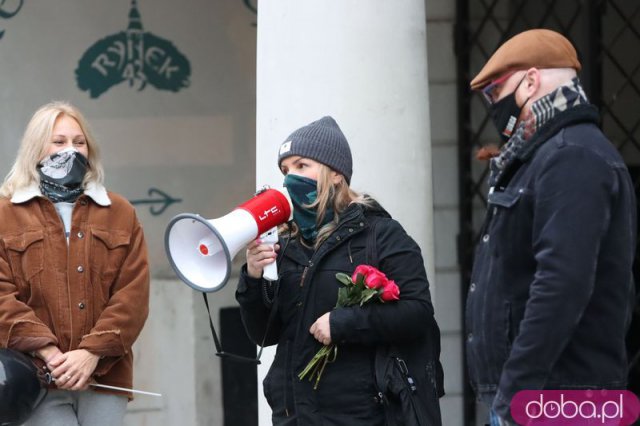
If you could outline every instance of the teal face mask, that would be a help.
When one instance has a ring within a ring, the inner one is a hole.
[[[328,208],[323,219],[323,223],[317,226],[317,209],[308,207],[317,200],[317,181],[306,177],[292,174],[288,174],[284,180],[284,184],[290,196],[293,206],[293,220],[297,225],[304,239],[311,242],[316,240],[318,229],[331,221],[334,215],[332,209]]]

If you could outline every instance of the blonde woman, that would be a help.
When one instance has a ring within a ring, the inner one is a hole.
[[[81,112],[69,103],[53,101],[36,111],[27,126],[14,164],[0,190],[0,345],[29,354],[55,378],[55,384],[27,424],[32,425],[117,425],[122,423],[129,394],[96,392],[89,385],[94,382],[128,388],[132,386],[132,346],[142,328],[148,314],[149,276],[146,247],[142,228],[131,205],[122,197],[105,189],[98,147]]]
[[[372,198],[357,193],[349,187],[352,174],[352,156],[347,140],[333,117],[324,117],[293,132],[280,147],[278,163],[293,204],[293,232],[282,239],[277,253],[268,245],[255,241],[247,247],[247,262],[242,271],[236,295],[248,335],[257,345],[278,345],[274,361],[264,381],[264,393],[271,407],[273,425],[298,425],[377,426],[402,424],[423,426],[440,424],[438,397],[441,393],[440,338],[431,301],[428,282],[420,249],[399,224]],[[389,303],[372,303],[335,309],[340,284],[335,277],[339,271],[351,275],[358,265],[373,265],[397,283],[400,290],[399,299]],[[391,346],[405,359],[414,381],[418,384],[416,412],[406,413],[400,408],[399,395],[387,386],[388,376],[381,374],[376,357]],[[321,346],[338,344],[338,354],[326,366],[315,390],[314,382],[297,377]],[[262,279],[263,268],[277,259],[280,278],[276,286]],[[415,423],[409,420],[415,413]]]

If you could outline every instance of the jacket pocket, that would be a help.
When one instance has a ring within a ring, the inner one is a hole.
[[[507,191],[503,192],[499,191],[495,191],[489,194],[487,200],[488,203],[495,206],[499,206],[505,208],[511,208],[520,200],[521,196],[525,193],[525,189],[520,189],[516,191]]]
[[[93,228],[91,231],[90,264],[91,262],[92,281],[96,286],[98,282],[102,289],[101,295],[104,300],[108,300],[111,295],[111,287],[117,276],[123,263],[128,251],[130,242],[130,234],[122,231],[109,231],[97,228]]]
[[[264,395],[268,403],[271,408],[274,419],[280,417],[287,417],[293,413],[293,399],[291,394],[293,391],[289,385],[291,383],[290,374],[291,355],[290,350],[290,340],[279,343],[274,360],[263,382]]]
[[[489,209],[488,222],[485,229],[486,234],[490,235],[489,250],[490,255],[494,258],[509,256],[521,251],[523,247],[531,247],[532,206],[532,191],[527,188],[522,187],[518,188],[509,188],[503,192],[495,191],[488,196]],[[524,262],[522,258],[516,261]],[[479,243],[478,247],[483,246]]]
[[[7,250],[8,261],[10,265],[20,296],[22,300],[28,300],[30,304],[39,292],[39,277],[44,268],[44,235],[43,230],[39,230],[27,231],[15,236],[9,236],[4,238],[4,244]]]

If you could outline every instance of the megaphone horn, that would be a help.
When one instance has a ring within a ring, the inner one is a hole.
[[[170,264],[180,279],[192,288],[204,292],[212,292],[220,290],[226,283],[230,275],[232,260],[240,249],[259,236],[264,235],[264,240],[272,244],[277,243],[277,227],[291,219],[292,207],[285,191],[266,189],[259,192],[252,198],[236,207],[233,211],[219,218],[208,220],[196,214],[188,213],[179,214],[170,220],[165,233],[165,247]],[[265,267],[265,278],[275,279],[277,272],[273,278],[273,269],[268,273]]]

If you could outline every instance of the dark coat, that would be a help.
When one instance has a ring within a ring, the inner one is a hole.
[[[620,389],[625,387],[627,370],[625,335],[629,323],[633,301],[632,265],[636,241],[636,205],[633,185],[623,160],[615,148],[597,127],[598,115],[594,106],[580,105],[555,116],[538,131],[498,181],[488,198],[488,212],[476,254],[466,306],[467,354],[471,382],[478,395],[502,416],[508,418],[510,401],[518,390],[602,388]]]
[[[355,203],[343,213],[339,226],[316,251],[304,249],[297,240],[282,241],[278,260],[280,280],[278,307],[264,345],[278,344],[274,361],[264,381],[264,393],[272,409],[274,424],[281,425],[384,425],[384,416],[373,374],[376,345],[394,342],[401,344],[423,341],[435,324],[428,283],[420,249],[399,224],[381,209],[367,209]],[[374,228],[379,269],[396,282],[400,289],[400,300],[383,304],[374,302],[359,306],[334,309],[340,285],[335,276],[339,272],[351,274],[357,265],[368,263],[366,245],[373,220],[378,222]],[[246,266],[241,275],[236,295],[247,332],[254,342],[262,344],[270,309],[263,296],[265,281],[252,279],[246,275]],[[326,367],[316,391],[312,383],[296,377],[321,347],[308,330],[320,316],[331,311],[330,326],[332,341],[338,344],[337,359]]]

